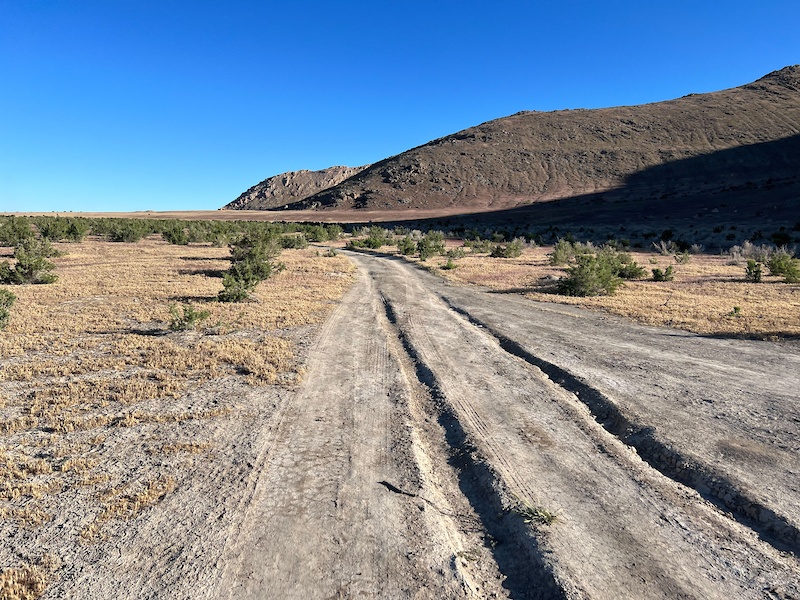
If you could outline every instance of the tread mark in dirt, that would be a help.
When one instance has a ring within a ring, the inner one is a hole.
[[[699,492],[705,498],[725,511],[739,522],[757,533],[765,541],[777,549],[800,556],[800,531],[771,509],[745,494],[725,476],[693,461],[654,437],[652,428],[639,425],[625,417],[610,398],[562,368],[532,354],[515,341],[502,334],[461,307],[456,305],[444,296],[440,297],[453,310],[497,340],[502,349],[538,368],[556,384],[573,394],[588,407],[595,418],[604,428],[627,445],[634,448],[643,460],[664,475]]]

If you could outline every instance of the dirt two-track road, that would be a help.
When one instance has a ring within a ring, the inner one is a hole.
[[[120,543],[117,569],[129,569],[131,579],[124,585],[88,571],[53,589],[97,597],[197,598],[602,598],[800,598],[800,350],[796,344],[714,339],[676,331],[636,326],[607,315],[449,284],[399,259],[350,253],[358,268],[357,281],[325,325],[310,352],[304,385],[273,398],[268,418],[255,421],[236,452],[252,451],[238,484],[217,495],[228,475],[218,470],[196,476],[199,500],[182,516],[143,525],[139,533],[170,530],[154,537],[148,562]]]
[[[636,327],[602,315],[453,286],[397,259],[352,255],[360,269],[357,282],[324,329],[310,358],[305,387],[284,406],[233,542],[222,557],[224,571],[212,596],[236,598],[403,598],[517,597],[521,598],[788,598],[800,595],[799,539],[800,513],[800,408],[797,404],[800,353],[795,346],[709,339],[674,331]],[[556,514],[552,524],[526,523],[524,503]]]

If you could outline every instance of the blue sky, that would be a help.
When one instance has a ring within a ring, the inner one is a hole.
[[[785,65],[800,63],[800,3],[795,0],[726,1],[674,0],[668,2],[563,0],[559,2],[485,1],[281,2],[106,0],[0,0],[0,211],[100,211],[217,209],[262,179],[284,171],[370,163],[441,136],[518,111],[600,107],[656,101],[745,84]]]

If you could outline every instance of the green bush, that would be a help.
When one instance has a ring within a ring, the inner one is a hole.
[[[614,264],[601,254],[596,256],[591,254],[583,254],[575,257],[575,263],[567,269],[567,277],[560,280],[558,287],[560,293],[572,296],[592,296],[613,294],[622,283],[622,279],[616,274]]]
[[[794,258],[792,253],[782,248],[775,252],[769,257],[768,266],[771,275],[778,276],[784,276],[786,283],[795,283],[800,282],[800,261]]]
[[[550,264],[554,266],[567,265],[575,258],[576,253],[573,243],[565,239],[561,238],[555,244],[553,251],[550,255]]]
[[[494,245],[490,240],[483,240],[478,236],[476,236],[475,239],[469,239],[464,242],[465,247],[469,247],[472,253],[489,253],[493,249]]]
[[[524,239],[516,238],[506,245],[499,244],[493,247],[490,256],[497,258],[515,258],[521,256],[524,248]]]
[[[762,282],[762,264],[759,262],[752,259],[747,260],[747,265],[745,269],[745,277],[748,282],[758,283]]]
[[[7,260],[0,264],[0,283],[11,284],[46,284],[55,282],[58,276],[51,272],[56,267],[46,259],[60,254],[46,239],[27,238],[16,247],[14,253],[16,264],[12,267]]]
[[[674,278],[673,267],[670,265],[663,271],[659,268],[652,269],[653,277],[653,281],[661,282],[665,282],[672,281]]]
[[[303,249],[308,247],[309,245],[308,241],[304,234],[293,234],[291,235],[287,235],[281,236],[280,241],[282,248],[287,249]]]
[[[182,305],[180,310],[176,304],[170,305],[170,309],[171,320],[169,326],[170,330],[175,331],[184,331],[196,329],[199,324],[210,316],[209,310],[196,310],[191,304],[187,303]]]
[[[4,329],[7,325],[10,319],[10,310],[16,299],[15,295],[7,290],[0,289],[0,330]]]
[[[152,233],[152,226],[146,223],[142,220],[130,219],[120,219],[113,223],[109,231],[109,238],[111,242],[128,243],[135,243]]]
[[[411,235],[405,235],[397,244],[398,251],[402,255],[409,255],[413,254],[416,250],[417,246],[416,242],[409,236]]]
[[[232,258],[232,265],[223,277],[223,290],[218,294],[218,299],[223,302],[240,302],[249,298],[251,292],[257,284],[283,269],[285,265],[275,262],[282,248],[276,237],[266,233],[259,235],[244,236],[230,246]]]
[[[7,217],[0,217],[0,246],[16,247],[25,240],[34,237],[34,233],[31,228],[28,219],[22,217],[11,216]]]
[[[183,227],[175,226],[162,231],[162,238],[169,243],[175,245],[189,245],[189,237]]]
[[[417,242],[417,251],[421,260],[424,261],[432,256],[445,253],[444,234],[440,231],[430,231]]]

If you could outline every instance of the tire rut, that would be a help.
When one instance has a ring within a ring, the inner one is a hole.
[[[442,392],[438,378],[422,357],[401,326],[391,301],[383,297],[387,319],[396,329],[396,333],[405,351],[413,363],[417,378],[429,391],[433,404],[437,411],[435,417],[445,432],[446,443],[451,450],[450,464],[458,473],[460,489],[478,515],[492,543],[502,542],[516,546],[511,551],[506,547],[493,547],[493,556],[501,572],[507,578],[504,584],[512,598],[560,599],[567,597],[551,570],[544,563],[535,538],[531,536],[521,517],[508,514],[508,509],[501,491],[501,480],[469,439],[467,433]],[[391,490],[397,493],[408,494],[402,490]],[[489,434],[483,426],[482,434]]]
[[[450,463],[459,473],[459,487],[497,545],[492,552],[512,597],[620,598],[730,598],[791,597],[798,587],[793,583],[798,567],[796,560],[755,539],[755,535],[702,499],[697,492],[654,469],[616,435],[600,425],[582,397],[591,390],[560,385],[558,377],[519,355],[516,349],[449,306],[437,290],[437,280],[401,261],[360,255],[355,260],[372,277],[416,378],[430,389],[431,412],[441,425],[451,452]],[[514,496],[557,510],[560,519],[550,528],[531,528],[509,510]],[[516,572],[524,565],[537,573],[532,579]],[[511,547],[516,557],[502,556]]]
[[[641,458],[665,476],[696,491],[719,508],[727,512],[739,522],[754,531],[765,541],[780,551],[790,552],[796,555],[800,554],[800,531],[785,518],[749,495],[725,475],[703,465],[658,439],[654,434],[653,428],[630,420],[618,407],[614,401],[570,372],[531,353],[518,342],[499,332],[489,324],[475,317],[467,310],[457,305],[444,295],[440,297],[453,310],[465,317],[468,321],[496,339],[501,347],[507,352],[538,368],[560,387],[574,394],[588,407],[595,418],[606,430],[628,446],[635,449]]]

